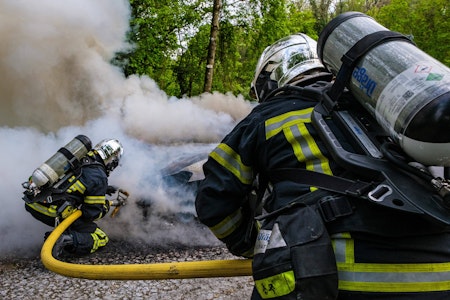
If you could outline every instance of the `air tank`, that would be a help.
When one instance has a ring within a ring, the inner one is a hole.
[[[80,159],[85,156],[92,147],[90,139],[83,135],[78,135],[66,145],[60,149],[51,157],[32,173],[32,181],[37,187],[50,186],[52,185],[71,168],[71,162],[74,163],[79,162]]]
[[[450,166],[450,69],[406,40],[394,39],[379,44],[367,51],[357,62],[347,87],[353,95],[374,117],[383,128],[406,153],[418,162],[428,166]],[[375,32],[389,30],[378,23],[372,18],[362,13],[356,12],[348,12],[338,16],[329,23],[320,34],[318,42],[318,55],[325,67],[336,76],[342,64],[341,58],[356,43],[364,37]]]

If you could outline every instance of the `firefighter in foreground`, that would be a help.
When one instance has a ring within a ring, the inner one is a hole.
[[[290,181],[271,182],[271,171],[282,168],[299,168],[335,176],[349,173],[333,161],[311,122],[311,113],[317,101],[301,96],[301,88],[317,81],[331,81],[332,77],[317,58],[315,41],[303,34],[295,34],[280,40],[265,49],[258,63],[252,87],[253,93],[260,103],[253,111],[234,128],[210,154],[204,166],[205,179],[200,184],[196,200],[196,208],[199,219],[225,244],[232,254],[253,259],[253,275],[255,286],[251,299],[300,299],[304,300],[341,299],[450,299],[450,239],[448,226],[436,224],[419,217],[366,202],[331,196],[326,192],[311,185]],[[338,208],[339,215],[325,215],[324,202]],[[257,191],[256,201],[248,196],[253,188]]]
[[[109,212],[110,204],[105,195],[115,193],[118,188],[108,185],[108,176],[118,165],[123,153],[123,147],[117,139],[104,139],[91,149],[89,139],[85,136],[79,135],[70,143],[61,149],[43,165],[35,171],[26,186],[25,198],[25,208],[38,220],[53,227],[72,213],[76,209],[80,209],[82,214],[61,236],[57,241],[53,249],[53,256],[59,256],[64,252],[77,255],[85,255],[96,251],[108,243],[108,236],[94,221],[102,218]],[[68,174],[57,174],[58,168],[61,173],[65,172]],[[46,237],[51,233],[47,232]]]

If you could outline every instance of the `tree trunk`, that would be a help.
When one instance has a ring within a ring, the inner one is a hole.
[[[217,38],[219,30],[219,21],[220,13],[222,5],[222,0],[214,0],[213,9],[211,28],[210,35],[210,40],[208,48],[208,52],[206,68],[205,73],[204,87],[203,92],[211,92],[212,87],[213,73],[214,66],[215,60],[216,46]]]

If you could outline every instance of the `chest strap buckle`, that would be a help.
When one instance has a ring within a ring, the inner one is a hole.
[[[318,201],[317,205],[318,209],[321,214],[324,221],[329,222],[336,220],[338,218],[350,215],[354,212],[354,208],[348,198],[349,197],[337,195],[329,196],[324,197]]]

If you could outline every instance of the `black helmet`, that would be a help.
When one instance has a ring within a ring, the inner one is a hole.
[[[294,84],[302,86],[312,83],[311,78],[315,81],[322,80],[331,80],[331,76],[320,61],[317,54],[317,42],[305,34],[299,33],[282,38],[264,50],[257,64],[254,78],[251,84],[250,96],[262,103],[270,91],[288,84]],[[326,75],[326,79],[322,76]]]

